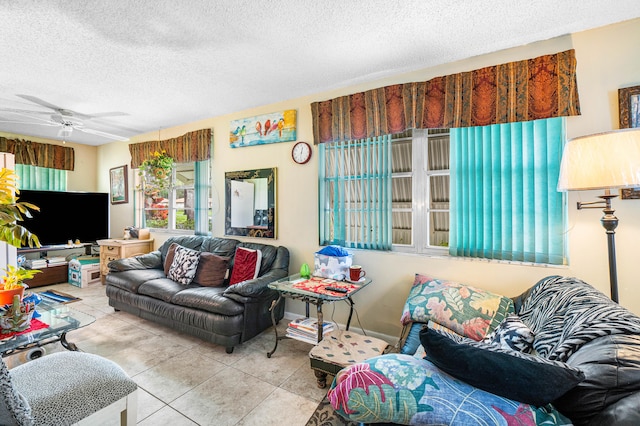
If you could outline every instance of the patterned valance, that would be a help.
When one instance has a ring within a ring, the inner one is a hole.
[[[170,156],[174,159],[176,163],[183,163],[206,160],[210,158],[212,137],[212,129],[200,129],[202,130],[193,131],[179,137],[158,141],[152,141],[129,144],[129,148],[131,156],[131,168],[138,168],[146,158],[148,158],[156,151],[160,152],[164,150]]]
[[[0,137],[0,151],[14,154],[16,164],[20,164],[55,169],[73,171],[75,159],[73,148],[64,146],[35,142],[27,140],[11,139]]]
[[[315,143],[361,139],[402,132],[411,128],[447,128],[480,126],[564,116],[580,115],[576,75],[576,62],[574,49],[560,53],[514,62],[482,68],[477,70],[433,78],[429,81],[397,84],[311,104]]]

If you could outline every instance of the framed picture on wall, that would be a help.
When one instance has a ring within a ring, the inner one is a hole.
[[[111,204],[122,204],[128,202],[128,169],[127,165],[120,166],[110,169],[110,196]]]
[[[619,104],[619,124],[621,129],[628,128],[635,128],[640,127],[640,86],[631,86],[633,87],[622,88],[618,90]],[[625,188],[620,190],[621,199],[640,199],[640,188],[636,187],[637,188]]]
[[[640,86],[631,86],[633,87],[622,88],[618,90],[619,104],[619,118],[620,128],[635,128],[640,127]]]

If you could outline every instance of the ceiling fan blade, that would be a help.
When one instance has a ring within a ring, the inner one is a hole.
[[[75,127],[75,129],[90,134],[103,137],[114,140],[124,141],[128,141],[130,139],[125,137],[124,137],[92,129],[85,128],[81,127]]]
[[[122,125],[116,124],[112,121],[108,120],[103,120],[98,118],[91,120],[93,125],[108,128],[115,130],[129,133],[134,134],[141,134],[145,132],[143,130],[127,127]]]
[[[55,111],[63,110],[64,109],[60,107],[52,104],[48,102],[34,96],[28,95],[17,94],[16,96],[17,96],[30,101],[37,104],[51,109]]]
[[[9,120],[0,120],[0,123],[20,124],[33,125],[42,125],[55,126],[59,126],[60,124],[52,121],[46,122],[33,122]]]
[[[30,101],[37,104],[51,109],[64,115],[71,115],[78,118],[85,119],[97,118],[110,117],[129,115],[128,113],[116,111],[114,112],[104,112],[92,114],[87,114],[64,108],[58,106],[50,103],[34,96],[28,95],[21,95],[17,95],[22,98]]]
[[[120,116],[126,116],[130,114],[123,112],[106,112],[91,114],[74,113],[75,114],[79,114],[77,115],[88,119],[97,118],[113,117]]]
[[[26,124],[31,124],[54,125],[58,125],[62,124],[57,121],[50,119],[51,116],[48,112],[49,117],[47,118],[40,117],[36,115],[31,115],[27,113],[20,112],[14,111],[10,111],[10,113],[20,116],[20,120],[24,120],[26,118],[33,120]],[[15,120],[6,120],[3,122],[10,122]],[[4,112],[0,109],[0,113]]]
[[[5,112],[13,113],[17,114],[26,115],[51,115],[51,111],[40,111],[28,110],[9,108],[0,108],[0,113]]]

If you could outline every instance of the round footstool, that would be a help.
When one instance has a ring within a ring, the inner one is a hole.
[[[343,368],[376,356],[382,355],[385,351],[390,346],[387,342],[377,338],[366,336],[350,331],[343,331],[337,330],[324,335],[324,339],[309,352],[311,369],[313,369],[317,379],[317,384],[319,388],[325,388],[327,375],[334,376]]]

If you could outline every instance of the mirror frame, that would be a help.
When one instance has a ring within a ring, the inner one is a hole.
[[[225,172],[225,236],[246,236],[260,238],[276,238],[276,174],[276,168],[266,168],[264,169],[259,169],[229,172]],[[252,227],[240,228],[231,226],[231,181],[243,181],[249,179],[258,179],[261,178],[267,178],[267,227]]]

